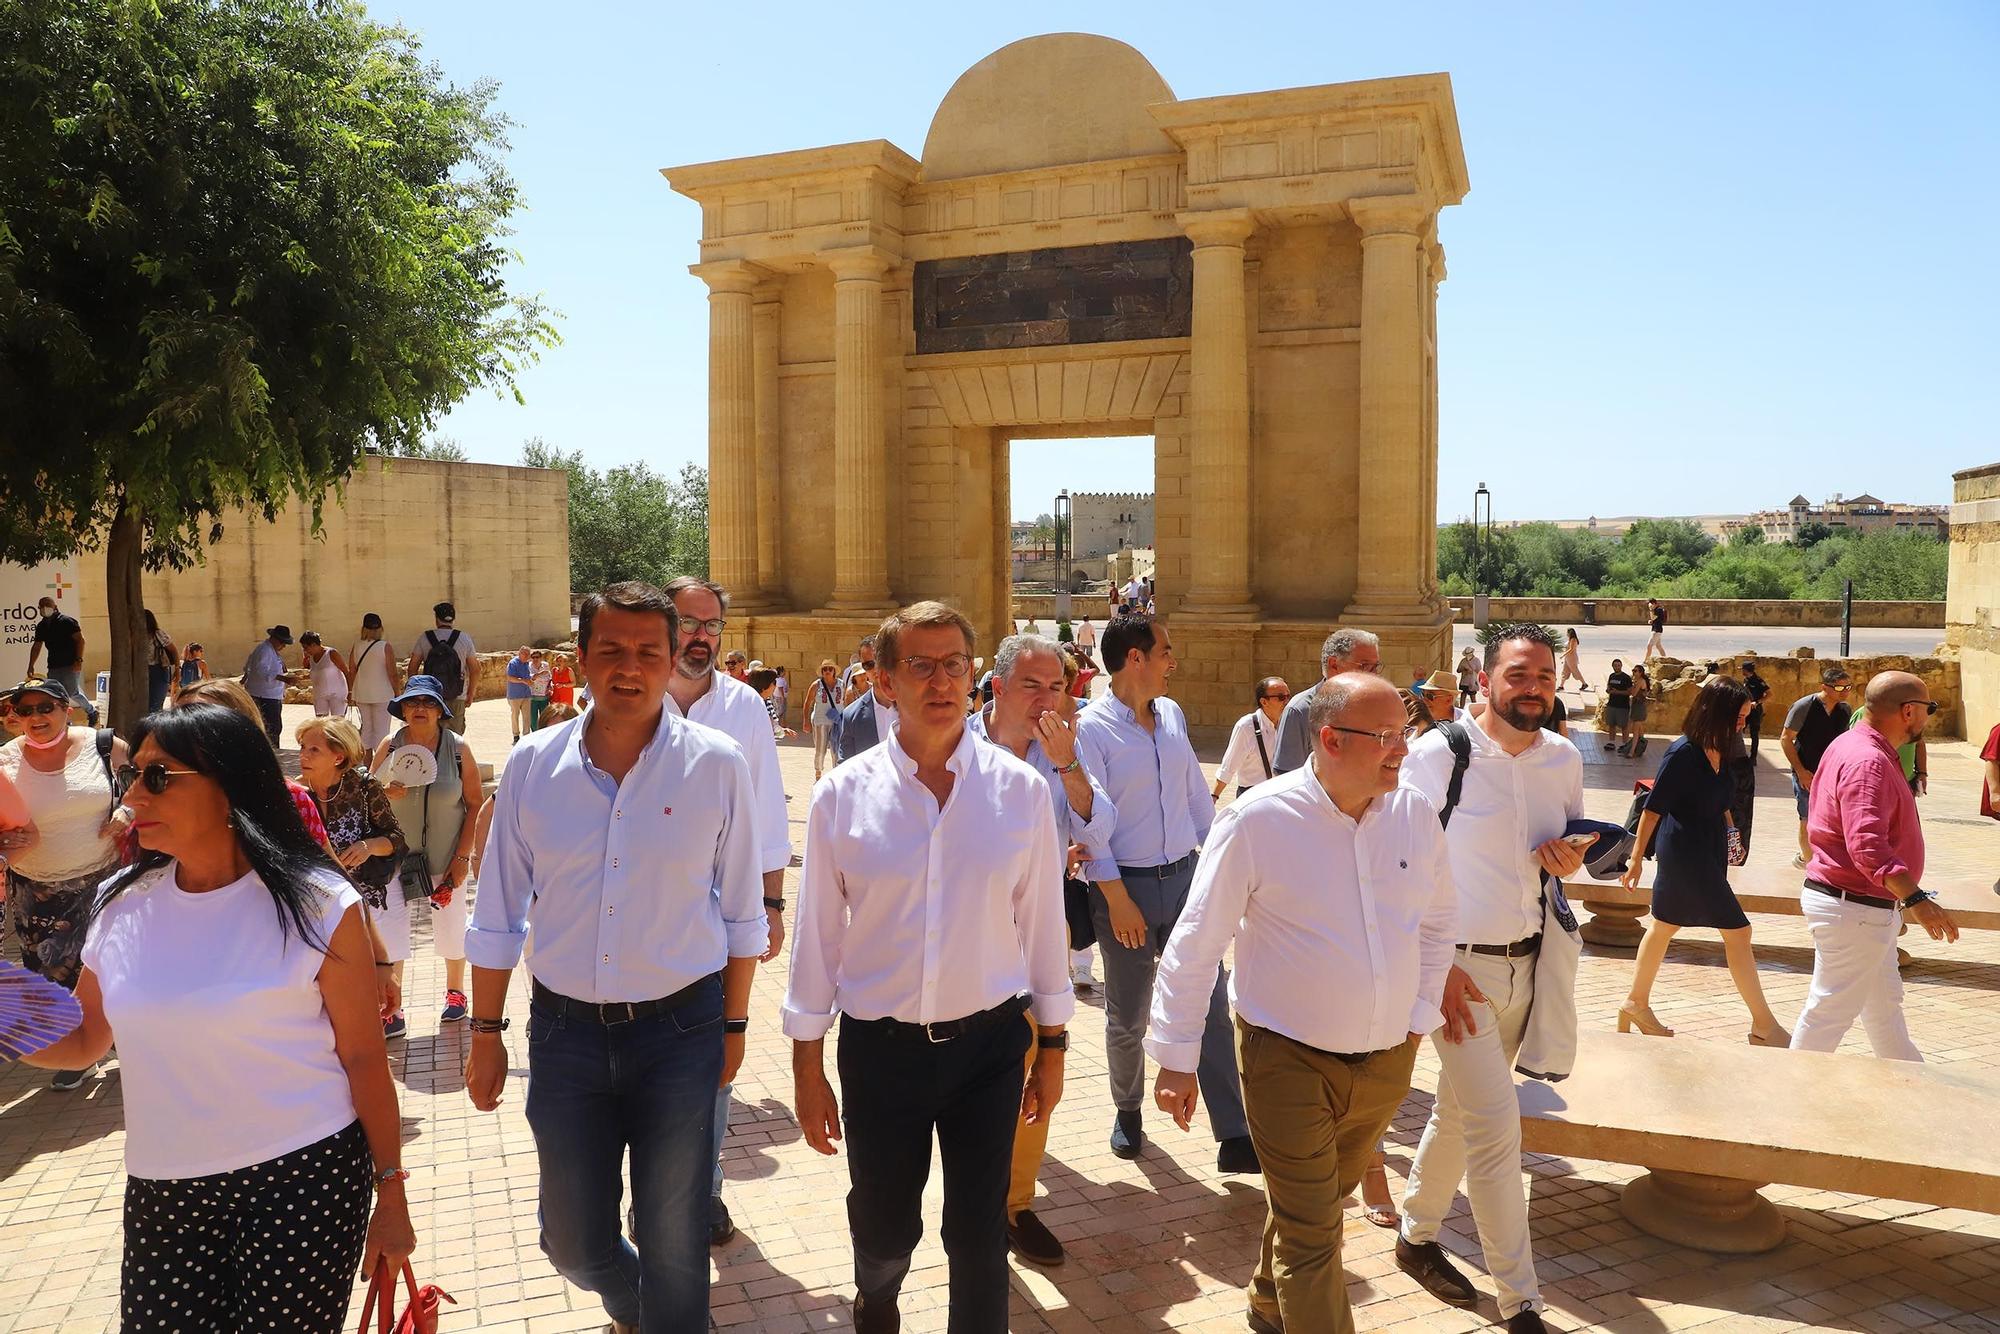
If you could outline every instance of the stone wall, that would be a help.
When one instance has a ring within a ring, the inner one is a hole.
[[[1955,473],[1949,549],[1949,575],[1946,605],[1946,643],[1959,657],[1966,704],[1966,736],[1982,740],[2000,719],[2000,549],[2000,463]]]
[[[1965,701],[1960,662],[1950,657],[1912,657],[1899,655],[1835,658],[1804,656],[1767,657],[1744,651],[1719,659],[1727,669],[1723,674],[1741,678],[1741,663],[1751,661],[1768,685],[1762,734],[1767,739],[1778,738],[1786,712],[1796,700],[1819,691],[1821,670],[1835,662],[1845,667],[1853,680],[1849,700],[1859,708],[1869,677],[1884,671],[1910,671],[1922,677],[1940,708],[1930,724],[1930,735],[1946,738],[1964,736]],[[1646,729],[1651,736],[1678,736],[1704,676],[1702,664],[1669,658],[1651,660],[1647,665],[1653,679]],[[1597,726],[1602,727],[1603,698],[1599,696]]]
[[[177,643],[201,642],[216,675],[234,675],[268,626],[282,622],[296,635],[313,628],[345,655],[366,611],[382,615],[387,640],[406,656],[419,633],[433,625],[432,605],[446,599],[458,607],[458,623],[482,649],[569,638],[567,483],[560,471],[416,459],[371,459],[354,472],[341,499],[327,501],[321,537],[311,535],[309,511],[295,503],[269,522],[243,512],[224,517],[222,541],[206,549],[204,563],[186,571],[146,572],[141,582],[144,601]],[[107,666],[109,635],[101,554],[80,562],[88,670]],[[299,662],[296,646],[286,660]]]
[[[1675,625],[1726,625],[1818,628],[1839,626],[1841,613],[1840,601],[1800,600],[1676,600],[1666,600],[1669,633]],[[1856,601],[1853,605],[1853,626],[1867,628],[1945,628],[1947,603],[1934,601]],[[1561,627],[1586,624],[1583,600],[1558,598],[1494,598],[1489,599],[1489,621],[1533,620]],[[1594,599],[1595,623],[1640,625],[1648,622],[1645,598]],[[1472,621],[1474,598],[1453,596],[1449,600],[1458,621]],[[2000,551],[1995,552],[1996,579],[2000,579]]]

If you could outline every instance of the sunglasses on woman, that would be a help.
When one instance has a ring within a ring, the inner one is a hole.
[[[127,763],[118,767],[115,773],[119,792],[123,793],[131,790],[135,783],[142,783],[147,791],[154,795],[160,795],[168,788],[171,778],[178,776],[199,776],[199,771],[171,769],[163,763],[155,762],[142,767]]]
[[[11,711],[17,716],[46,716],[53,713],[68,711],[68,705],[51,702],[44,702],[39,704],[14,704]]]

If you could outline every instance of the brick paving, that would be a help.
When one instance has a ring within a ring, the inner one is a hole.
[[[1774,1185],[1765,1191],[1791,1223],[1789,1241],[1766,1255],[1730,1259],[1679,1248],[1635,1231],[1617,1211],[1617,1190],[1638,1168],[1530,1155],[1527,1161],[1538,1264],[1556,1328],[1617,1330],[2000,1330],[2000,1216]],[[1071,1249],[1068,1264],[1046,1272],[1016,1263],[1009,1325],[1016,1331],[1238,1331],[1264,1204],[1255,1178],[1217,1176],[1211,1139],[1152,1119],[1153,1146],[1135,1163],[1111,1156],[1099,998],[1078,1012],[1065,1097],[1055,1117],[1037,1211]],[[405,1122],[420,1275],[457,1295],[443,1329],[523,1334],[603,1328],[601,1308],[552,1272],[536,1241],[536,1164],[517,1077],[496,1114],[474,1112],[459,1088],[465,1034],[437,1031],[441,968],[421,940],[410,978],[412,1037],[391,1048]],[[0,1330],[100,1331],[116,1327],[123,1112],[115,1059],[75,1094],[53,1093],[39,1071],[0,1069]],[[741,1233],[716,1255],[713,1320],[722,1330],[779,1333],[849,1327],[850,1263],[844,1224],[845,1161],[812,1154],[789,1116],[789,1052],[776,1027],[785,974],[776,966],[763,969],[755,986],[752,1035],[726,1149],[728,1196]],[[1973,932],[1952,947],[1906,937],[1916,961],[1907,975],[1911,1025],[1929,1060],[1988,1069],[2000,1063],[2000,933]],[[1344,1253],[1359,1328],[1446,1332],[1488,1326],[1496,1316],[1463,1199],[1443,1235],[1489,1298],[1466,1314],[1436,1304],[1393,1266],[1390,1235],[1349,1211]],[[2000,866],[2000,828],[1976,820],[1976,752],[1962,742],[1932,747],[1933,794],[1925,800],[1934,879],[1989,883]],[[1655,1009],[1689,1041],[1739,1041],[1746,1026],[1715,936],[1695,930],[1676,941],[1655,992]],[[1752,864],[1737,874],[1744,889],[1792,886],[1789,793],[1767,747]],[[1803,1001],[1812,953],[1797,918],[1754,918],[1765,988],[1780,1019],[1789,1023]],[[905,1329],[942,1330],[946,1315],[934,1179],[925,1238],[905,1293]],[[1584,1024],[1609,1029],[1629,979],[1630,955],[1587,946],[1577,990]],[[1428,1110],[1437,1068],[1427,1049],[1391,1135],[1389,1171],[1398,1196]],[[1590,813],[1621,817],[1638,767],[1587,745]],[[486,760],[505,759],[505,710],[485,703],[474,709],[472,742]],[[795,743],[783,749],[796,840],[801,838],[811,752]],[[1880,1135],[1994,1133],[1993,1126],[1878,1128]],[[518,1075],[526,1055],[512,1034]]]

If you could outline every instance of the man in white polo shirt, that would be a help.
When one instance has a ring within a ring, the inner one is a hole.
[[[1435,1238],[1462,1179],[1502,1314],[1513,1334],[1539,1334],[1543,1329],[1522,1175],[1520,1116],[1511,1070],[1533,1006],[1544,919],[1542,874],[1565,878],[1581,867],[1585,850],[1563,841],[1567,823],[1582,816],[1582,759],[1570,741],[1544,728],[1555,698],[1558,647],[1544,627],[1528,624],[1505,628],[1486,648],[1482,681],[1489,707],[1463,725],[1471,753],[1455,785],[1449,723],[1429,732],[1411,747],[1402,779],[1425,795],[1447,820],[1446,841],[1458,900],[1459,942],[1441,1005],[1446,1022],[1432,1035],[1441,1066],[1438,1094],[1409,1177],[1396,1262],[1440,1299],[1461,1307],[1476,1303],[1475,1288],[1446,1258]]]
[[[1238,963],[1231,982],[1244,1102],[1266,1185],[1268,1208],[1260,1259],[1249,1289],[1249,1325],[1258,1331],[1353,1331],[1340,1258],[1343,1197],[1360,1182],[1385,1128],[1409,1090],[1417,1042],[1442,1022],[1440,1003],[1457,936],[1457,906],[1436,811],[1426,797],[1397,783],[1411,731],[1397,690],[1378,676],[1347,673],[1320,685],[1309,716],[1314,752],[1305,767],[1255,787],[1218,817],[1158,972],[1147,1049],[1161,1065],[1155,1099],[1185,1130],[1194,1109],[1201,1044],[1215,969],[1233,939]]]

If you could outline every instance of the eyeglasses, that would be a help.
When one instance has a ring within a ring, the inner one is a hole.
[[[874,671],[876,664],[874,660],[863,660],[860,665],[863,670]]]
[[[171,769],[163,763],[156,762],[142,767],[127,763],[118,767],[115,773],[120,793],[129,792],[135,783],[142,783],[147,791],[154,795],[162,794],[167,788],[173,776],[199,776],[199,771]]]
[[[1274,692],[1265,695],[1259,696],[1259,701],[1268,700],[1289,700],[1292,695],[1288,692]]]
[[[1391,747],[1399,740],[1406,743],[1415,737],[1418,729],[1412,725],[1378,731],[1350,728],[1331,725],[1331,730],[1342,733],[1369,737],[1385,748]]]
[[[722,617],[702,619],[681,616],[676,618],[677,628],[682,635],[690,635],[704,631],[713,638],[719,636],[725,628],[726,620]]]
[[[902,664],[919,680],[929,680],[941,667],[949,678],[960,679],[967,676],[971,668],[971,658],[968,654],[956,653],[940,658],[913,656],[901,659]]]
[[[11,707],[15,716],[45,716],[56,712],[68,713],[68,705],[51,702],[44,702],[40,704],[16,704]]]

